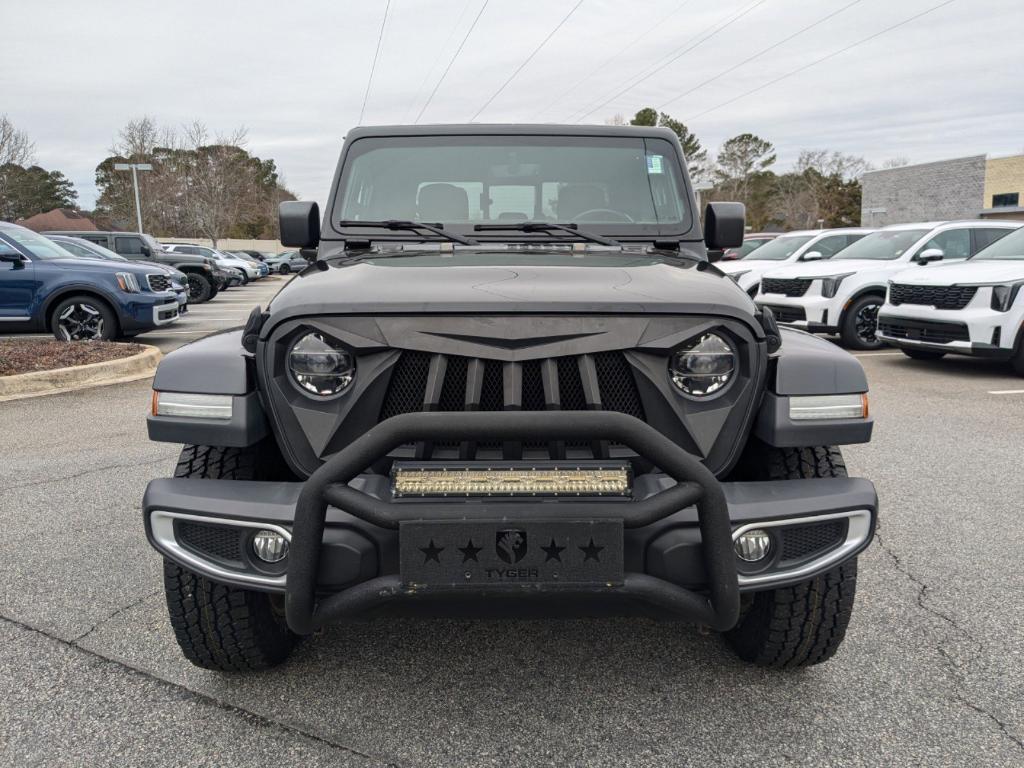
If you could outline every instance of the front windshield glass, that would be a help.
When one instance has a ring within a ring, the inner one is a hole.
[[[575,222],[588,231],[639,235],[690,229],[682,169],[672,145],[666,140],[636,137],[540,136],[417,136],[357,139],[348,151],[333,220],[375,221],[393,219],[445,224],[450,231],[472,233],[474,224],[516,223],[526,221]],[[392,233],[408,240],[434,237],[423,233]]]
[[[751,261],[767,260],[772,261],[781,261],[791,257],[799,249],[813,238],[813,234],[805,236],[779,237],[756,249],[745,258]]]
[[[54,242],[30,230],[21,228],[0,229],[0,233],[20,246],[32,256],[41,260],[64,259],[73,259],[77,257]]]
[[[907,249],[931,230],[925,229],[880,231],[868,235],[848,246],[831,258],[834,260],[865,259],[878,260],[896,260],[905,253]]]
[[[971,260],[1019,260],[1024,261],[1024,228],[1015,231],[1001,238],[975,255]]]

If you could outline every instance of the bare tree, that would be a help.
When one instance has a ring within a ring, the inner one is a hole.
[[[883,162],[882,167],[884,169],[890,169],[902,167],[909,165],[910,161],[908,157],[901,155],[889,159]]]
[[[24,131],[18,131],[6,115],[0,115],[0,166],[11,164],[22,166],[30,165],[34,160],[35,145]]]

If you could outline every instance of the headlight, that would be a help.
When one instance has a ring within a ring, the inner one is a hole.
[[[674,353],[670,359],[669,368],[670,377],[673,383],[680,391],[695,397],[704,397],[712,395],[723,390],[733,377],[736,366],[736,354],[731,344],[716,333],[708,333],[691,342],[683,349]]]
[[[295,382],[306,392],[319,396],[329,396],[339,394],[351,385],[355,376],[355,359],[349,352],[331,346],[319,333],[309,333],[294,343],[288,354],[288,368]]]
[[[116,275],[116,279],[119,286],[123,291],[131,293],[136,293],[140,292],[140,287],[136,277],[133,273],[119,272]]]
[[[828,298],[834,298],[838,290],[840,283],[847,277],[854,273],[847,273],[845,274],[837,275],[821,278],[822,282],[822,287],[821,292],[823,297]]]
[[[998,285],[993,286],[990,306],[994,310],[1002,312],[1007,312],[1011,307],[1021,287],[1021,282],[1016,284]]]

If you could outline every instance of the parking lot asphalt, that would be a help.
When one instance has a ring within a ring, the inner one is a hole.
[[[686,625],[639,620],[456,621],[380,619],[330,628],[304,643],[286,666],[257,676],[231,676],[202,671],[183,661],[169,629],[161,589],[160,559],[145,542],[139,504],[147,480],[171,474],[178,448],[147,441],[144,417],[150,399],[148,381],[0,404],[0,525],[0,763],[23,765],[309,765],[484,766],[841,765],[1018,766],[1024,763],[1024,606],[1021,445],[1024,428],[1024,382],[1002,365],[955,359],[923,364],[890,351],[860,356],[870,379],[876,428],[872,444],[844,448],[851,474],[874,480],[883,506],[878,538],[860,560],[857,605],[846,643],[832,662],[797,672],[770,672],[742,665],[729,654],[716,636]],[[254,302],[265,304],[274,283],[235,290],[194,311],[170,332],[142,338],[167,350],[214,326],[239,325]]]

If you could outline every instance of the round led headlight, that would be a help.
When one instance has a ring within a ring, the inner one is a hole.
[[[319,396],[329,396],[339,394],[351,385],[355,376],[355,359],[348,351],[332,346],[318,333],[309,333],[296,341],[288,352],[288,367],[293,380],[306,392]]]
[[[722,391],[734,376],[737,360],[732,345],[722,337],[714,333],[707,333],[688,344],[682,349],[674,353],[670,359],[669,366],[670,377],[673,383],[681,392],[694,397],[707,397]]]

